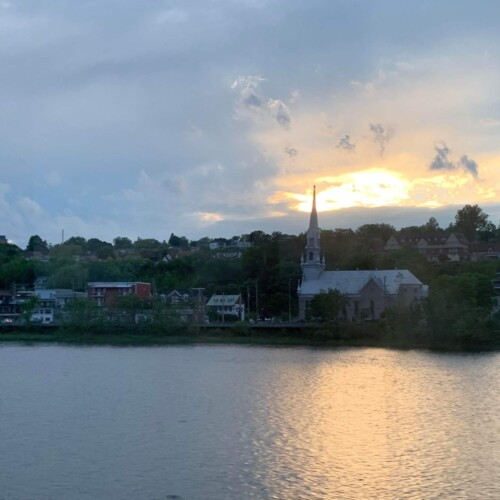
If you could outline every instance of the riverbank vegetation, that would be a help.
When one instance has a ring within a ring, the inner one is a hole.
[[[305,245],[305,235],[269,234],[259,231],[230,238],[202,238],[196,241],[172,234],[168,240],[115,238],[112,243],[74,235],[62,244],[50,245],[37,234],[31,237],[25,250],[9,243],[0,245],[0,290],[32,289],[37,281],[47,288],[62,288],[85,292],[88,281],[143,281],[152,283],[154,298],[140,303],[135,297],[126,297],[105,313],[89,301],[79,300],[69,304],[54,335],[64,338],[128,335],[138,339],[197,338],[240,339],[257,342],[264,338],[269,341],[338,343],[392,345],[401,344],[416,345],[497,346],[500,327],[499,313],[495,313],[492,281],[500,269],[500,260],[452,260],[443,256],[431,263],[419,251],[416,241],[425,236],[439,240],[453,233],[465,235],[469,242],[491,248],[500,245],[500,230],[478,206],[466,206],[457,212],[454,223],[442,229],[432,217],[423,225],[396,229],[388,224],[367,224],[355,229],[324,229],[321,234],[321,245],[327,269],[407,269],[429,286],[429,298],[410,307],[393,306],[380,321],[349,324],[337,321],[344,299],[333,292],[327,297],[320,297],[312,318],[318,321],[314,324],[298,326],[277,336],[275,328],[265,333],[249,324],[237,324],[216,334],[183,324],[176,309],[167,307],[159,298],[173,288],[203,288],[207,298],[214,294],[242,294],[248,318],[254,321],[269,317],[279,324],[298,315],[296,290],[301,276],[300,261]],[[385,244],[392,235],[402,243],[398,249],[387,251]],[[2,330],[0,334],[3,340],[21,333]],[[23,312],[29,316],[28,304]]]

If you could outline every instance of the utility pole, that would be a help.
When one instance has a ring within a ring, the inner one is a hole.
[[[222,297],[222,323],[226,322],[225,321],[225,295],[223,292]]]
[[[288,320],[290,324],[292,320],[291,319],[291,278],[289,278],[288,283],[288,310]]]
[[[255,283],[256,301],[256,321],[260,320],[259,319],[259,308],[258,291],[258,281],[257,279]]]

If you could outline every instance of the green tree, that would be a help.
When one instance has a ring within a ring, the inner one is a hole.
[[[96,254],[102,246],[112,245],[111,244],[101,240],[97,238],[91,238],[87,241],[86,245],[87,251],[91,253]]]
[[[458,210],[455,216],[455,223],[453,227],[456,231],[461,232],[470,241],[476,241],[478,234],[478,232],[487,230],[488,226],[488,215],[477,205],[465,205],[463,208]]]
[[[115,237],[113,241],[114,248],[117,250],[124,250],[131,249],[133,248],[133,244],[131,240],[129,238],[125,237]]]
[[[428,221],[424,226],[424,228],[427,232],[434,233],[440,230],[440,229],[439,225],[437,221],[434,217],[430,217]]]
[[[49,250],[47,242],[44,240],[38,235],[32,235],[29,240],[27,245],[26,250],[32,252],[40,252],[43,254],[47,254]]]
[[[135,324],[137,315],[145,308],[145,301],[141,299],[135,295],[128,295],[122,296],[117,298],[114,309],[123,314],[127,322],[131,324]]]
[[[21,303],[21,316],[24,324],[30,325],[32,322],[32,316],[35,309],[38,303],[38,297],[33,296]]]
[[[138,238],[134,243],[134,249],[143,257],[149,259],[156,260],[160,259],[166,255],[168,251],[169,246],[165,242],[161,244],[158,240],[150,238],[148,239],[144,239]]]
[[[187,249],[189,246],[189,242],[187,238],[183,236],[178,236],[173,233],[171,233],[168,243],[171,246],[177,248]]]
[[[102,311],[92,300],[84,298],[86,299],[77,299],[68,303],[65,307],[63,318],[63,324],[75,330],[85,330],[93,326],[99,326],[102,322]]]
[[[22,284],[26,286],[32,286],[35,278],[34,268],[35,263],[26,260],[20,256],[14,255],[13,257],[5,259],[3,263],[0,260],[0,287],[7,288],[15,283]]]
[[[489,333],[488,324],[492,308],[493,287],[490,276],[473,272],[467,272],[456,276],[443,274],[434,280],[430,285],[429,297],[426,302],[426,313],[429,330],[433,338],[437,340],[470,341],[482,341]]]
[[[48,284],[49,288],[60,288],[84,291],[88,277],[88,268],[84,265],[80,263],[70,263],[57,266],[55,272],[49,277]]]
[[[356,235],[361,238],[368,242],[379,241],[383,241],[384,243],[396,232],[396,228],[390,224],[365,224],[359,227],[356,231]]]
[[[50,257],[60,260],[66,260],[78,257],[84,254],[84,249],[79,245],[66,243],[64,244],[60,244],[53,246],[50,250]]]
[[[478,240],[488,242],[496,239],[497,235],[497,229],[495,225],[491,222],[488,221],[485,226],[484,228],[478,230],[477,232],[477,236]]]
[[[330,321],[337,320],[348,303],[349,302],[348,298],[337,290],[330,289],[327,291],[323,291],[315,295],[310,302],[308,312],[311,318],[318,319],[322,321]]]

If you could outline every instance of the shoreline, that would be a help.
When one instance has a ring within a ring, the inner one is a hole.
[[[460,339],[439,339],[419,338],[410,335],[405,337],[385,332],[376,327],[363,328],[354,332],[350,329],[334,328],[325,330],[324,326],[309,326],[289,332],[284,329],[261,329],[257,331],[250,329],[242,329],[239,324],[237,328],[203,330],[183,327],[161,331],[140,330],[136,328],[92,329],[70,329],[58,327],[12,327],[0,329],[0,345],[12,343],[33,344],[53,343],[68,345],[95,346],[128,346],[133,347],[148,346],[203,345],[241,345],[252,346],[342,348],[355,347],[366,347],[405,350],[427,350],[439,352],[493,352],[500,351],[500,344],[496,342],[465,342]]]

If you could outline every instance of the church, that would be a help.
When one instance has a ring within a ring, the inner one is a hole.
[[[321,253],[320,238],[320,232],[316,207],[316,195],[314,186],[312,208],[306,242],[305,252],[301,261],[302,279],[297,291],[299,300],[299,319],[305,319],[309,303],[316,294],[330,290],[337,290],[348,298],[348,302],[343,314],[344,319],[351,321],[367,319],[379,319],[386,308],[394,304],[403,304],[407,305],[414,301],[419,300],[427,296],[428,287],[419,280],[409,270],[369,270],[325,271],[325,262]]]

